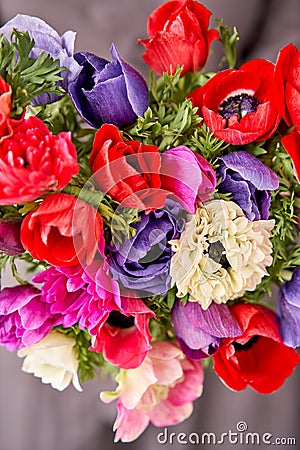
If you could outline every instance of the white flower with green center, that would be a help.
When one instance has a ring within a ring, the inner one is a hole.
[[[170,241],[174,255],[171,260],[170,275],[178,290],[177,297],[183,297],[189,294],[189,301],[200,303],[203,309],[207,309],[213,301],[219,304],[241,297],[247,291],[253,291],[265,275],[269,275],[266,268],[272,264],[272,245],[270,239],[270,233],[275,224],[274,220],[249,221],[245,216],[241,208],[232,201],[215,200],[199,205],[196,214],[190,217],[183,232],[178,240]]]

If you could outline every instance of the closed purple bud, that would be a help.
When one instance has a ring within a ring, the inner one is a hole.
[[[116,47],[113,43],[110,49],[113,60],[110,62],[93,54],[86,52],[79,52],[74,55],[82,69],[79,75],[69,86],[69,93],[76,108],[83,119],[93,127],[98,128],[104,123],[110,123],[119,127],[127,126],[135,122],[138,116],[143,116],[149,104],[149,98],[147,85],[144,79],[136,70],[123,60],[120,57]]]

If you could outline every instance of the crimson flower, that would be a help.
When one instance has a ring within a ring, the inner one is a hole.
[[[137,41],[146,47],[146,53],[142,56],[145,61],[156,73],[161,74],[164,72],[174,73],[178,65],[183,66],[182,76],[189,71],[195,71],[202,68],[206,63],[211,42],[219,37],[218,32],[214,29],[208,29],[211,12],[203,5],[194,0],[174,0],[165,3],[153,11],[148,20],[148,24],[147,28],[149,39],[141,40]]]
[[[52,190],[58,190],[64,188],[69,182],[73,175],[77,174],[79,169],[77,158],[76,149],[71,140],[71,132],[62,132],[57,135],[53,135],[39,118],[35,117],[31,117],[22,122],[14,128],[13,134],[0,142],[0,203],[4,205],[19,204],[32,201]]]
[[[112,310],[109,315],[103,322],[98,324],[99,328],[96,336],[92,340],[92,345],[91,350],[103,353],[104,358],[114,365],[126,369],[132,369],[138,367],[143,361],[151,347],[150,343],[151,339],[151,335],[149,329],[149,322],[151,317],[155,317],[155,314],[144,304],[142,300],[131,295],[131,298],[121,296],[121,306],[120,310]]]
[[[283,146],[291,158],[293,163],[296,176],[299,182],[300,182],[300,135],[296,128],[294,128],[290,133],[284,136],[281,140]]]
[[[287,135],[282,138],[282,144],[292,159],[298,181],[300,181],[300,153],[299,149],[300,141],[300,79],[299,75],[300,65],[300,49],[298,49],[292,44],[287,44],[279,53],[275,67],[274,80],[274,99],[279,112],[288,126],[294,125],[295,127],[290,134]]]
[[[289,44],[280,51],[276,62],[274,76],[274,100],[281,115],[284,119],[288,126],[294,125],[300,134],[300,79],[299,75],[300,65],[300,49],[297,49],[293,44]]]
[[[222,341],[219,349],[213,356],[215,371],[222,380],[228,387],[237,391],[245,389],[248,385],[260,393],[265,394],[271,393],[281,387],[285,380],[292,372],[294,368],[300,361],[300,355],[293,349],[284,344],[280,335],[275,313],[266,307],[253,304],[241,303],[236,303],[231,307],[231,311],[242,329],[243,334],[236,338],[227,338]]]
[[[21,228],[21,240],[24,247],[35,259],[48,261],[51,264],[58,266],[72,266],[84,261],[88,264],[91,262],[98,248],[98,244],[101,238],[103,226],[101,217],[93,207],[71,195],[62,193],[56,193],[45,198],[37,210],[30,213],[24,218]]]
[[[2,141],[11,135],[13,131],[13,127],[20,123],[23,119],[23,116],[20,120],[12,119],[10,116],[12,108],[11,98],[12,94],[12,89],[10,85],[6,83],[4,79],[0,77],[0,145]]]
[[[208,128],[219,139],[234,145],[241,145],[256,141],[262,141],[270,137],[276,130],[279,124],[280,116],[275,106],[273,99],[272,81],[274,72],[274,66],[270,61],[256,59],[243,64],[238,70],[230,69],[219,72],[206,83],[192,92],[189,96],[194,106],[199,108],[198,114],[202,116]]]
[[[121,136],[119,130],[114,125],[108,124],[104,124],[96,134],[92,151],[89,163],[94,175],[95,182],[102,191],[109,194],[112,198],[126,207],[149,211],[163,207],[166,200],[166,192],[160,189],[161,185],[160,172],[161,160],[159,152],[157,147],[152,145],[145,145],[137,141],[124,141]]]

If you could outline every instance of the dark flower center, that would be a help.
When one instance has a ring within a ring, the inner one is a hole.
[[[227,120],[233,115],[237,115],[239,121],[246,115],[250,113],[256,112],[259,102],[256,97],[243,93],[228,98],[220,104],[218,112],[221,116]]]
[[[111,311],[107,320],[108,321],[106,322],[112,326],[120,328],[129,328],[134,325],[134,318],[133,316],[129,316],[129,317],[122,314],[118,311]]]
[[[258,341],[259,337],[258,335],[255,335],[249,339],[245,344],[242,344],[235,342],[232,343],[236,351],[247,350],[249,349]]]
[[[217,241],[210,244],[208,251],[208,254],[210,258],[221,265],[225,269],[226,269],[231,266],[230,265],[226,257],[225,253],[225,249],[221,242]]]

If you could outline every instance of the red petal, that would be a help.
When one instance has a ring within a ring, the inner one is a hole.
[[[293,162],[295,173],[298,180],[300,183],[300,135],[297,131],[296,129],[293,129],[291,133],[283,137],[281,141],[285,149],[291,158]]]

